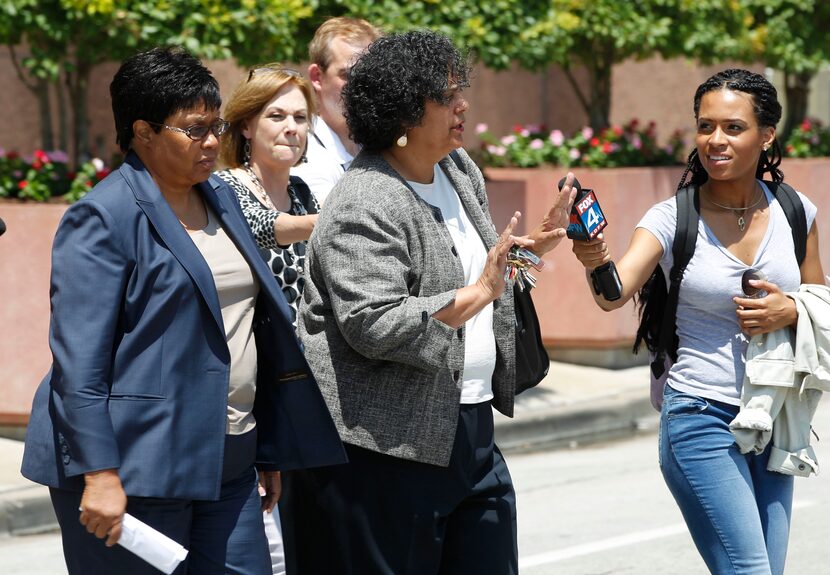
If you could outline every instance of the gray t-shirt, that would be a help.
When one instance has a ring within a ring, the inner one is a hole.
[[[722,245],[701,217],[695,252],[686,270],[680,289],[676,322],[679,341],[678,360],[671,368],[667,382],[674,389],[734,405],[739,405],[745,366],[745,351],[748,340],[740,330],[732,297],[742,296],[741,277],[748,266],[739,260]],[[770,223],[756,254],[752,267],[759,269],[785,292],[797,290],[801,282],[791,230],[783,210],[766,186],[762,184],[770,206]],[[636,226],[646,229],[656,237],[664,249],[660,264],[667,279],[673,263],[672,245],[676,227],[676,203],[674,197],[654,205]],[[809,231],[816,216],[816,206],[799,192],[804,207]]]

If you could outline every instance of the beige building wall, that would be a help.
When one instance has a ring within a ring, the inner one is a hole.
[[[471,87],[467,91],[470,108],[467,114],[467,148],[477,147],[479,142],[474,129],[477,123],[487,123],[492,134],[499,136],[509,133],[515,124],[542,123],[549,129],[557,128],[568,134],[584,126],[588,120],[571,86],[560,68],[553,66],[542,72],[531,72],[515,67],[506,71],[493,71],[479,64],[474,70]],[[694,125],[692,103],[695,88],[710,75],[729,65],[701,66],[689,60],[652,58],[644,61],[628,61],[615,67],[612,80],[613,92],[611,118],[612,124],[623,124],[636,117],[643,124],[656,121],[658,138],[665,142],[676,128],[684,131],[687,147],[691,145]],[[0,110],[4,110],[0,131],[0,147],[29,153],[42,146],[36,100],[18,78],[12,65],[8,50],[4,48],[0,50],[0,85],[7,87],[0,92]],[[107,159],[117,153],[108,88],[118,64],[108,63],[95,67],[89,91],[89,117],[90,141],[94,155]],[[814,82],[811,100],[811,113],[830,124],[830,70],[819,75]],[[230,61],[208,61],[208,65],[217,77],[224,97],[228,98],[236,83],[244,78],[245,72]],[[763,67],[755,66],[753,70],[763,72]]]

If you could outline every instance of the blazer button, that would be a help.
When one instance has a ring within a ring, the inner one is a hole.
[[[428,321],[429,317],[428,313],[425,311],[423,311],[421,316],[422,322],[426,322]]]
[[[457,335],[459,339],[462,338],[463,334],[463,328],[459,327],[457,331]]]
[[[66,455],[63,455],[62,460],[64,464],[64,465],[68,465],[70,462],[70,457],[68,454],[64,454]]]
[[[458,255],[457,249],[456,248],[454,244],[451,248],[451,251],[453,255],[457,257]]]
[[[799,470],[802,471],[806,468],[805,464],[801,463],[803,464],[799,464],[798,467]]]
[[[455,370],[453,374],[453,377],[456,382],[458,382],[460,376],[460,372],[459,370]]]

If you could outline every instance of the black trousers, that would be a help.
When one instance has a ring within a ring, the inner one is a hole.
[[[128,498],[127,511],[189,549],[187,559],[174,571],[174,575],[270,575],[272,571],[260,505],[254,461],[256,453],[256,430],[241,435],[226,435],[220,500],[210,501],[133,497]],[[79,521],[80,492],[49,489],[61,530],[64,554],[68,571],[72,575],[153,575],[161,572],[120,546],[106,547],[104,541],[87,532]]]
[[[287,572],[296,575],[352,574],[369,575],[489,574],[508,575],[517,573],[517,547],[515,493],[505,461],[494,443],[492,410],[489,403],[462,405],[450,463],[446,468],[400,459],[350,445],[346,446],[350,464],[283,474],[283,496],[279,504],[286,550]]]

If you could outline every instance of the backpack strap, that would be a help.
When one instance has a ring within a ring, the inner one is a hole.
[[[680,284],[688,264],[694,254],[698,233],[700,214],[700,203],[698,189],[690,185],[678,190],[676,197],[676,203],[677,223],[672,247],[673,263],[669,276],[670,284],[661,326],[658,346],[651,367],[652,372],[656,378],[661,377],[665,370],[665,353],[669,353],[672,359],[676,361],[676,315],[679,297]]]
[[[795,190],[790,186],[782,182],[775,182],[765,181],[771,192],[776,198],[783,210],[786,216],[791,229],[794,243],[797,262],[800,267],[804,260],[806,255],[806,248],[808,231],[806,221],[806,215],[803,204]]]

